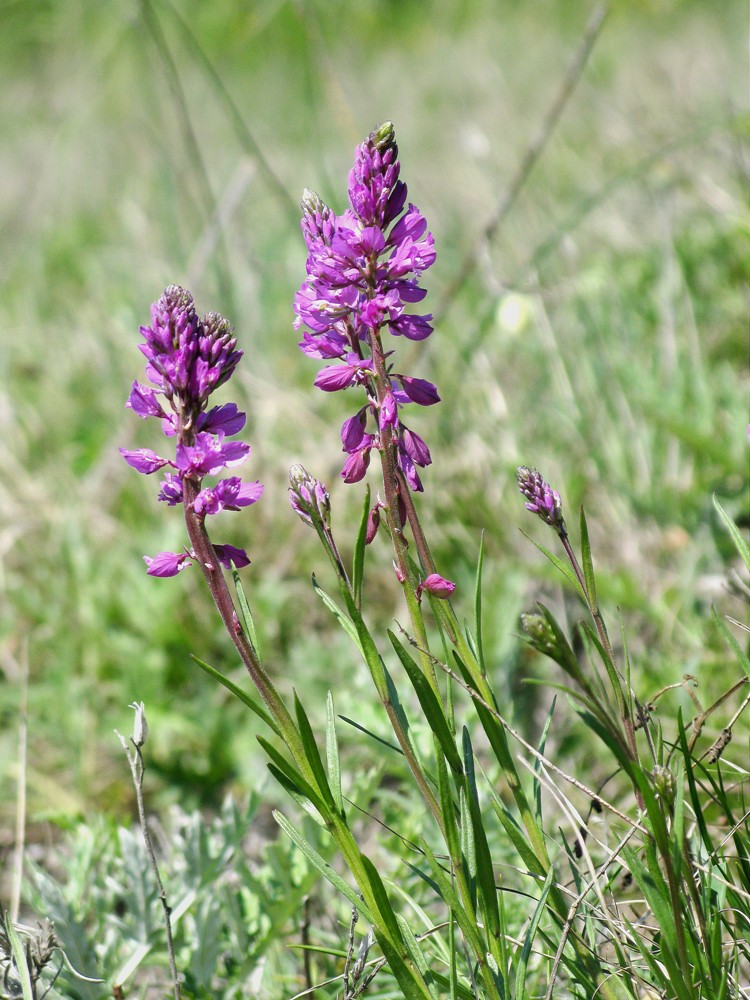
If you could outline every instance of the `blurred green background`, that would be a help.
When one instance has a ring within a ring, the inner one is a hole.
[[[226,521],[226,539],[248,547],[254,564],[244,572],[269,665],[283,691],[300,690],[312,715],[323,713],[326,688],[336,691],[338,710],[379,731],[382,725],[364,669],[310,590],[311,572],[331,586],[324,557],[286,503],[286,470],[298,460],[331,485],[339,544],[348,552],[363,490],[341,485],[339,428],[352,403],[311,389],[317,367],[297,350],[290,303],[306,264],[296,205],[305,186],[342,212],[353,149],[381,120],[394,120],[408,192],[435,234],[439,260],[423,281],[440,322],[428,346],[400,345],[401,369],[437,382],[444,402],[413,420],[433,451],[420,504],[441,571],[459,582],[458,607],[467,617],[480,534],[486,539],[485,645],[508,710],[533,727],[547,695],[522,681],[554,674],[517,639],[517,615],[542,597],[575,620],[578,606],[520,529],[552,544],[524,509],[513,478],[516,464],[537,465],[561,492],[574,536],[578,504],[586,503],[604,607],[614,628],[621,609],[642,697],[690,672],[699,676],[701,698],[727,688],[737,673],[710,620],[710,604],[739,618],[743,607],[727,585],[736,561],[710,501],[714,491],[735,517],[747,518],[748,131],[745,3],[636,2],[614,3],[581,80],[500,230],[488,244],[481,237],[561,86],[594,6],[565,0],[423,0],[203,2],[41,2],[0,5],[2,294],[0,298],[0,589],[0,851],[9,847],[15,806],[22,677],[28,669],[28,820],[42,837],[42,822],[131,809],[130,776],[113,728],[129,731],[131,700],[145,700],[151,726],[149,788],[152,802],[215,805],[228,790],[243,792],[264,781],[251,720],[190,663],[191,652],[242,678],[196,571],[167,582],[146,578],[141,555],[184,544],[180,514],[155,503],[156,481],[138,476],[118,457],[117,446],[159,448],[159,433],[123,408],[132,380],[141,377],[138,327],[168,282],[190,287],[201,312],[218,309],[231,319],[246,355],[229,392],[249,412],[247,476],[267,484],[263,503]],[[402,614],[385,539],[377,539],[366,580],[370,621],[387,625]],[[471,250],[478,263],[457,295],[448,292]],[[557,735],[567,754],[579,753],[574,735]],[[665,712],[689,703],[677,692]]]

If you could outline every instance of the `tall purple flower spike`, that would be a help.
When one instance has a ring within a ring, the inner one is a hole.
[[[247,416],[232,402],[206,409],[210,394],[230,378],[243,352],[236,349],[236,340],[229,322],[215,312],[198,319],[191,293],[173,284],[151,308],[152,325],[139,328],[145,342],[139,346],[146,359],[146,374],[152,386],[134,383],[126,405],[142,418],[158,417],[166,437],[175,439],[174,459],[164,458],[149,449],[119,450],[127,463],[145,476],[166,468],[157,499],[173,506],[184,503],[183,486],[188,478],[198,489],[192,508],[201,519],[224,510],[236,511],[257,502],[264,490],[261,482],[246,483],[236,476],[221,479],[212,486],[201,488],[204,477],[217,475],[222,469],[241,465],[249,455],[250,445],[229,439],[243,429]],[[144,557],[149,575],[164,577],[173,576],[190,564],[190,552],[177,553],[162,552],[152,558]],[[250,562],[244,550],[228,545],[217,545],[213,547],[220,564],[241,567]]]
[[[400,167],[393,125],[386,121],[357,148],[348,186],[350,207],[338,217],[312,191],[304,192],[302,230],[308,248],[307,277],[294,298],[295,328],[303,328],[301,350],[310,357],[328,362],[315,378],[315,386],[329,393],[357,386],[365,389],[367,403],[343,423],[341,434],[346,459],[341,475],[348,484],[364,478],[372,449],[394,448],[396,461],[410,489],[420,492],[423,488],[417,470],[432,463],[426,443],[402,422],[401,409],[410,404],[429,406],[439,402],[438,390],[431,382],[394,371],[390,360],[393,350],[384,351],[382,333],[419,342],[432,334],[431,314],[412,314],[409,307],[425,298],[426,291],[418,286],[418,278],[435,260],[434,241],[424,218],[413,204],[406,205],[407,186],[399,179]]]

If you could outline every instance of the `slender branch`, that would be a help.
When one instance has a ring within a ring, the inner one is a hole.
[[[157,884],[159,898],[163,909],[167,949],[175,1000],[181,1000],[181,980],[176,966],[171,923],[171,910],[160,874],[146,818],[143,794],[143,781],[145,766],[138,738],[131,738],[132,750],[123,736],[116,731],[127,756],[133,779],[141,829],[149,862]],[[136,706],[136,725],[138,725],[139,710]],[[140,710],[142,719],[142,704]]]

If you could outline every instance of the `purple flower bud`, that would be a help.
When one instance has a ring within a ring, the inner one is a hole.
[[[417,592],[417,597],[420,598],[423,591],[427,591],[439,599],[448,599],[455,589],[456,584],[435,573],[431,573],[418,585]]]
[[[314,526],[316,522],[326,528],[330,528],[330,497],[327,489],[324,484],[312,477],[302,465],[294,465],[289,469],[290,493],[290,502],[293,509],[307,525]]]
[[[387,426],[394,427],[398,424],[398,408],[393,393],[387,392],[380,407],[380,416],[379,423],[381,431]]]
[[[127,463],[137,471],[145,475],[149,475],[159,470],[170,463],[167,459],[163,459],[151,450],[146,448],[133,450],[128,450],[120,448],[119,451]]]
[[[360,447],[365,435],[366,419],[366,414],[367,408],[363,407],[353,416],[347,419],[342,426],[341,431],[341,437],[344,450],[349,453],[355,451]]]
[[[527,510],[538,515],[545,523],[561,531],[565,531],[565,525],[562,513],[562,505],[559,493],[553,490],[537,470],[522,466],[517,469],[517,479],[520,491],[527,500],[525,505]]]
[[[367,521],[366,530],[365,544],[370,545],[376,536],[380,525],[380,515],[379,511],[382,506],[378,501],[369,512]]]
[[[184,552],[180,553],[162,552],[152,558],[145,556],[143,557],[147,567],[147,571],[148,575],[165,578],[175,576],[182,570],[191,565],[190,557]]]

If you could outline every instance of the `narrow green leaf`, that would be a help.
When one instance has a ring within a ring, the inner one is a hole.
[[[375,924],[375,918],[359,894],[351,887],[292,825],[280,812],[274,810],[273,815],[275,820],[283,831],[297,846],[304,855],[313,865],[358,911],[370,924]]]
[[[524,941],[515,969],[515,996],[520,1000],[526,1000],[528,993],[526,986],[526,978],[528,963],[541,918],[546,908],[547,899],[554,882],[554,870],[550,869],[525,936]]]
[[[271,728],[273,732],[281,737],[281,733],[273,719],[259,703],[228,678],[213,667],[191,653],[191,657],[200,668],[223,686]]]
[[[439,1000],[438,994],[435,985],[432,981],[431,973],[427,961],[416,937],[411,929],[409,923],[403,916],[398,914],[397,919],[401,934],[411,957],[426,983],[433,1000]]]
[[[239,605],[243,620],[244,629],[248,636],[255,651],[258,656],[260,655],[255,624],[237,569],[233,567],[232,574]]]
[[[366,535],[370,504],[370,488],[368,484],[365,491],[362,513],[355,545],[352,565],[353,597],[357,608],[361,608],[362,589],[363,583]]]
[[[357,722],[343,715],[338,717],[344,722],[350,725],[388,749],[393,751],[403,756],[403,751],[400,746],[381,737],[375,734]]]
[[[438,792],[444,833],[449,853],[452,858],[458,858],[460,854],[460,843],[459,832],[456,820],[456,809],[444,757],[440,754],[436,754]]]
[[[482,631],[482,584],[484,553],[484,533],[482,532],[477,563],[474,599],[474,641],[477,660],[482,676],[486,676],[486,667],[484,659]]]
[[[297,718],[298,728],[307,760],[313,773],[319,793],[329,807],[335,808],[335,802],[329,786],[327,777],[316,741],[309,720],[295,689],[294,694],[295,713]]]
[[[461,757],[458,751],[442,706],[430,684],[420,668],[391,630],[386,631],[394,649],[407,673],[416,693],[426,720],[439,743],[452,770],[458,774],[462,773]]]
[[[582,587],[575,574],[568,564],[555,555],[547,548],[534,540],[526,531],[522,530],[524,535],[552,564],[566,579],[581,598],[585,605],[587,604],[586,595]]]
[[[750,548],[733,520],[722,506],[714,494],[713,499],[713,504],[732,539],[738,552],[744,563],[749,573],[750,571]]]
[[[723,637],[732,650],[736,657],[746,676],[750,677],[750,659],[746,653],[742,650],[737,641],[719,614],[714,606],[712,606],[712,617]]]
[[[309,799],[323,816],[326,812],[326,804],[319,794],[317,790],[312,787],[292,763],[287,760],[274,746],[258,734],[256,738],[279,772],[283,774],[296,790],[298,794],[302,795]]]
[[[467,942],[477,957],[484,955],[483,945],[477,929],[476,920],[468,915],[461,903],[454,889],[425,840],[420,842],[431,869],[433,878],[444,901],[454,915]]]
[[[580,532],[581,552],[584,576],[588,598],[588,602],[592,611],[596,611],[598,607],[595,578],[588,531],[583,505],[580,506]]]
[[[382,926],[386,929],[393,944],[402,944],[401,934],[395,914],[380,875],[370,859],[361,854],[360,859],[374,900],[377,908]]]
[[[315,576],[313,574],[312,581],[312,585],[315,592],[336,619],[343,629],[352,640],[362,653],[362,648],[355,624],[347,617],[333,600],[318,584]]]
[[[482,901],[485,925],[491,940],[496,941],[500,934],[500,922],[494,871],[477,790],[472,746],[468,729],[464,727],[462,731],[464,768],[466,775],[466,785],[471,827],[476,858],[477,882]]]
[[[533,765],[533,793],[536,809],[536,813],[539,824],[543,827],[542,818],[541,783],[539,776],[541,771],[542,763],[539,758],[534,758]],[[556,706],[556,695],[552,702],[546,718],[538,744],[537,748],[540,754],[544,755],[547,738]]]
[[[328,690],[326,709],[326,752],[329,783],[331,788],[336,807],[341,815],[344,816],[344,808],[341,783],[341,777],[339,755],[335,727],[335,714],[332,694]]]
[[[9,914],[6,910],[4,924],[22,990],[23,1000],[34,1000],[34,994],[30,975],[23,946]]]

